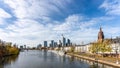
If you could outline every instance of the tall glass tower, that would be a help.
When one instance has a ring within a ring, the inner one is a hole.
[[[70,46],[70,42],[71,43],[69,38],[68,40],[67,38],[67,45]]]
[[[67,38],[63,37],[63,46],[66,46],[66,39]]]
[[[51,47],[54,47],[54,40],[51,40]]]
[[[44,41],[44,47],[47,47],[47,41]]]

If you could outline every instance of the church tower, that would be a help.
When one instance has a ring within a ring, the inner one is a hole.
[[[101,27],[100,26],[100,30],[98,34],[98,42],[103,42],[104,38],[104,34]]]

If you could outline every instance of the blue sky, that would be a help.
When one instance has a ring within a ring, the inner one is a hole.
[[[66,38],[70,38],[72,42],[77,44],[81,44],[81,42],[87,43],[92,42],[97,40],[97,36],[99,29],[100,25],[102,26],[105,36],[105,38],[111,38],[111,35],[114,39],[116,36],[120,36],[120,11],[120,0],[0,0],[0,37],[2,40],[12,42],[21,45],[25,44],[31,46],[35,46],[40,43],[43,43],[44,40],[48,40],[48,41],[52,40],[56,40],[57,41],[60,39],[62,39],[61,34],[63,34]]]

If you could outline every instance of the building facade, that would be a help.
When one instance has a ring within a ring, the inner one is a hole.
[[[67,38],[63,37],[63,45],[61,46],[66,46],[66,39]]]
[[[47,41],[44,41],[44,47],[45,47],[49,46],[47,45]]]
[[[67,46],[70,46],[71,42],[70,39],[67,39]]]
[[[51,40],[51,47],[54,47],[54,40]]]

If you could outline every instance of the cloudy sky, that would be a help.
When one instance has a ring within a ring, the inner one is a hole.
[[[105,38],[111,38],[111,36],[113,37],[120,36],[120,0],[0,0],[0,39],[4,40],[5,41],[16,43],[20,45],[26,44],[27,45],[31,46],[35,46],[40,43],[43,43],[44,40],[50,41],[52,39],[57,41],[60,39],[62,39],[61,34],[63,34],[66,38],[70,38],[72,42],[77,44],[81,44],[81,42],[88,43],[97,40],[97,36],[99,29],[100,26],[102,26],[105,36]]]

